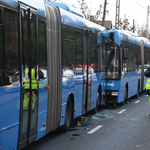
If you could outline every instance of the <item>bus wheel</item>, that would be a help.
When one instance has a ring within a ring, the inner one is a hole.
[[[98,108],[102,107],[101,106],[101,95],[102,97],[101,93],[101,89],[98,93],[97,99],[98,103]]]
[[[135,96],[136,99],[139,97],[140,85],[138,82],[137,94]]]
[[[117,106],[116,102],[113,102],[113,108],[117,108]]]
[[[67,132],[69,129],[71,121],[72,113],[71,107],[72,109],[71,104],[71,100],[69,96],[66,109],[65,118],[65,123],[63,127],[63,132]]]
[[[124,103],[127,103],[128,95],[128,90],[126,86],[125,91],[125,96]]]

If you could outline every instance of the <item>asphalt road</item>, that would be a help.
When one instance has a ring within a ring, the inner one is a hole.
[[[117,108],[107,108],[105,107],[92,116],[91,124],[87,126],[78,126],[75,120],[69,132],[65,133],[58,133],[56,132],[48,134],[48,135],[23,149],[24,150],[150,150],[150,119],[149,115],[150,113],[150,109],[149,105],[148,98],[143,92],[137,100],[133,98],[129,99],[129,103],[122,105],[118,105]]]

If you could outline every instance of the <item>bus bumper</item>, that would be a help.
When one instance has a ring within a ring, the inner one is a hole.
[[[118,99],[118,91],[106,90],[105,95],[106,93],[106,98],[105,103],[115,103],[113,102],[117,103]]]

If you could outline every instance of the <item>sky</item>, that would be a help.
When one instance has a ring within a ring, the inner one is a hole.
[[[133,19],[135,20],[135,24],[141,27],[144,26],[146,26],[147,14],[148,6],[150,6],[150,0],[120,0],[120,18],[124,19],[126,14],[126,16],[129,20],[131,27],[133,24]],[[108,12],[106,15],[105,21],[106,20],[112,20],[113,25],[115,25],[116,6],[116,0],[107,0],[107,4],[106,9]],[[104,0],[84,0],[90,9],[91,11],[91,15],[95,15],[97,11],[98,10],[99,10],[101,3],[104,7]],[[58,2],[62,2],[67,4],[70,6],[75,8],[75,9],[80,11],[80,6],[78,2],[78,0],[55,0]],[[99,19],[100,21],[102,17],[103,17],[101,13]],[[150,17],[149,18],[149,27],[150,25]],[[103,7],[102,7],[101,11],[103,12]],[[150,12],[149,15],[150,16]]]

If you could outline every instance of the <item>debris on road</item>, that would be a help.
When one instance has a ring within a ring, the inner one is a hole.
[[[95,114],[95,117],[102,118],[107,118],[103,115],[101,115]]]
[[[81,120],[77,122],[77,125],[80,126],[87,126],[91,124],[91,122],[92,116],[83,116],[79,119]]]
[[[84,128],[85,130],[89,130],[89,128]]]
[[[81,136],[78,134],[72,134],[72,136]]]

